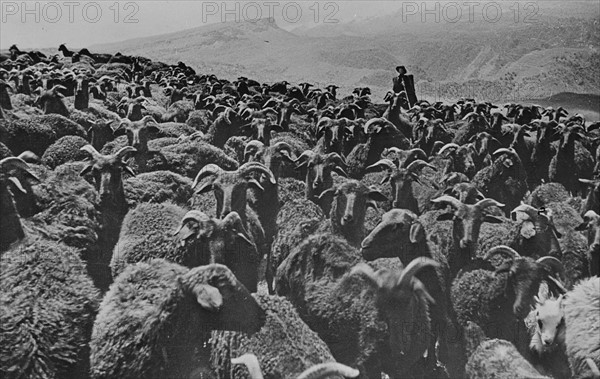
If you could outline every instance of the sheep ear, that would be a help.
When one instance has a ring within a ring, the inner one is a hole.
[[[196,296],[196,300],[201,307],[206,310],[210,312],[215,312],[219,311],[223,303],[223,298],[221,294],[218,289],[214,287],[207,284],[198,284],[192,288],[192,293]]]
[[[17,178],[13,177],[9,177],[8,180],[12,182],[17,188],[20,191],[25,194],[28,192],[23,188],[23,187],[21,183]]]
[[[543,302],[541,301],[537,295],[534,296],[534,300],[536,304],[537,305],[543,305]]]
[[[410,232],[410,240],[412,244],[422,242],[424,241],[426,237],[424,228],[420,222],[415,222],[411,225]]]

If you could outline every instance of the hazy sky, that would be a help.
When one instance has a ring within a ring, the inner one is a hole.
[[[151,0],[135,1],[119,1],[109,0],[87,1],[68,0],[62,1],[42,1],[0,0],[1,9],[0,30],[0,48],[5,49],[15,42],[21,48],[42,47],[57,47],[61,42],[73,47],[83,47],[99,43],[112,42],[128,39],[177,31],[222,21],[251,20],[261,17],[274,16],[281,27],[290,30],[302,25],[313,26],[317,23],[332,22],[347,22],[355,18],[362,19],[397,11],[400,7],[400,2],[388,1],[296,1],[261,1],[155,1]]]

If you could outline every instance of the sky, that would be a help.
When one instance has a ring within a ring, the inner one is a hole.
[[[55,1],[38,1],[0,0],[0,49],[7,49],[11,44],[16,44],[21,48],[34,48],[57,47],[61,43],[65,43],[68,47],[79,48],[101,43],[105,43],[178,31],[222,21],[248,21],[273,16],[280,27],[290,31],[301,26],[310,27],[320,23],[341,22],[380,16],[396,11],[401,7],[397,1],[315,1],[311,0],[283,1],[262,0],[256,1],[156,1],[152,0],[132,1],[99,0],[95,1],[79,1],[75,0]]]

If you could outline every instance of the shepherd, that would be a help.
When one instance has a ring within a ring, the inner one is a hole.
[[[409,104],[409,107],[412,107],[418,102],[414,85],[414,76],[411,74],[407,76],[407,71],[405,66],[397,66],[396,69],[399,75],[393,78],[393,91],[397,94],[405,90]]]

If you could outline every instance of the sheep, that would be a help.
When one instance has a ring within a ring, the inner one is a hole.
[[[470,112],[461,119],[466,122],[457,129],[453,139],[451,142],[460,146],[467,144],[470,139],[475,135],[481,132],[485,131],[489,128],[489,124],[484,116],[474,112]]]
[[[455,278],[461,269],[466,268],[467,270],[478,250],[478,243],[481,227],[483,223],[503,224],[503,220],[496,217],[490,214],[485,214],[484,211],[491,206],[501,207],[505,206],[492,199],[486,198],[481,200],[474,204],[465,204],[459,200],[449,195],[444,195],[431,201],[436,204],[450,205],[453,209],[450,213],[437,214],[436,221],[445,221],[452,220],[452,240],[451,245],[446,248],[443,243],[437,243],[448,258],[449,269],[451,278]],[[433,231],[433,239],[444,238],[443,233],[443,229],[436,227],[438,230]],[[424,219],[424,224],[426,228],[431,227],[431,223]]]
[[[77,85],[75,93],[74,104],[74,108],[78,110],[82,110],[89,107],[89,79],[85,77],[81,76],[77,78]]]
[[[561,183],[545,183],[535,188],[524,200],[525,203],[530,205],[536,208],[541,208],[550,203],[556,202],[560,202],[564,201],[569,198],[569,194]]]
[[[536,140],[531,153],[532,170],[528,171],[528,178],[531,189],[538,185],[543,181],[548,183],[548,168],[554,154],[552,150],[551,142],[560,136],[558,130],[558,123],[554,121],[547,122],[535,120],[531,124],[537,127]]]
[[[75,135],[84,138],[88,137],[84,128],[78,124],[62,116],[53,114],[49,115],[35,116],[28,120],[17,120],[10,122],[6,121],[2,122],[2,131],[0,134],[0,140],[15,154],[19,154],[25,151],[31,151],[37,155],[42,156],[45,150],[57,140],[62,137],[68,135]]]
[[[567,130],[563,134],[558,148],[550,163],[548,170],[548,177],[550,181],[561,183],[569,193],[576,194],[580,192],[580,185],[578,181],[579,175],[579,170],[575,158],[576,151],[575,140],[583,138],[583,128],[576,126]]]
[[[411,162],[405,161],[401,167],[397,167],[390,159],[383,159],[366,168],[367,172],[377,169],[387,169],[387,174],[383,179],[381,183],[390,182],[394,196],[392,204],[393,208],[400,208],[407,209],[417,214],[420,213],[417,201],[414,197],[412,183],[414,182],[421,183],[418,174],[421,169],[428,167],[437,172],[435,167],[422,160],[415,160]]]
[[[406,115],[402,113],[401,107],[404,103],[408,105],[405,91],[404,93],[396,94],[388,91],[383,100],[389,102],[389,105],[383,114],[382,117],[390,121],[405,137],[410,138],[413,134],[413,127]]]
[[[490,339],[481,343],[470,357],[466,365],[467,377],[473,379],[485,379],[489,378],[506,379],[522,378],[535,379],[549,379],[550,377],[540,374],[531,363],[524,358],[511,342],[501,339]]]
[[[426,258],[411,261],[402,272],[381,269],[376,272],[367,264],[359,264],[360,258],[357,251],[344,240],[334,235],[325,233],[311,236],[295,249],[277,269],[276,292],[281,296],[286,296],[295,306],[300,316],[328,345],[333,355],[338,362],[358,368],[364,377],[379,378],[382,371],[396,378],[416,367],[429,344],[431,333],[429,306],[433,301],[424,285],[413,276],[421,269],[438,263]],[[410,330],[400,330],[401,325],[409,325]]]
[[[120,235],[111,260],[111,267],[114,278],[120,273],[126,264],[157,258],[163,258],[188,267],[211,263],[221,263],[227,265],[246,288],[256,293],[259,257],[255,246],[243,225],[237,212],[230,213],[221,220],[209,218],[206,214],[198,211],[185,212],[185,210],[172,204],[164,204],[142,204],[132,210],[125,218]]]
[[[355,179],[360,179],[364,174],[365,167],[372,165],[380,159],[381,154],[385,148],[396,147],[403,149],[408,149],[410,144],[408,138],[404,135],[389,121],[384,118],[373,118],[364,125],[365,134],[367,135],[367,141],[362,144],[356,145],[348,155],[346,159],[348,166],[348,172],[349,176]]]
[[[440,264],[434,269],[430,268],[425,268],[415,276],[427,287],[435,302],[431,307],[433,335],[428,353],[428,359],[435,359],[435,346],[436,340],[439,336],[439,348],[441,359],[450,369],[451,374],[460,375],[464,364],[462,357],[456,356],[464,349],[460,346],[450,346],[449,344],[460,345],[462,342],[459,337],[460,330],[458,329],[450,308],[450,281],[447,262],[446,258],[434,244],[427,240],[424,228],[415,213],[404,209],[393,209],[383,215],[381,223],[362,241],[360,251],[363,258],[370,261],[380,258],[398,257],[401,262],[409,262],[418,257],[433,259]],[[448,354],[453,354],[451,359]]]
[[[10,84],[6,83],[4,80],[0,79],[0,112],[2,108],[3,108],[7,110],[12,110],[13,108],[11,101],[10,96],[7,90],[10,89],[11,91],[13,90]]]
[[[42,239],[38,239],[27,245],[14,248],[3,254],[0,264],[0,337],[3,341],[0,347],[0,375],[6,378],[36,377],[43,378],[79,378],[86,377],[89,366],[89,342],[93,323],[100,301],[100,295],[88,275],[85,265],[79,257],[77,250],[58,243]]]
[[[600,367],[600,347],[596,337],[600,331],[600,319],[598,310],[600,307],[600,278],[596,276],[579,282],[565,297],[564,304],[564,314],[566,326],[565,341],[567,354],[573,378],[581,378],[598,377],[598,367]]]
[[[450,143],[445,145],[437,152],[437,156],[447,161],[442,172],[443,175],[448,175],[453,172],[462,173],[471,179],[476,173],[476,167],[473,158],[475,151],[475,149],[472,144],[468,144],[461,146],[454,143]]]
[[[215,332],[210,340],[211,348],[211,361],[218,378],[247,378],[248,374],[240,367],[234,366],[235,358],[247,354],[253,354],[266,377],[295,377],[314,365],[329,362],[336,362],[326,344],[302,320],[290,302],[284,298],[276,296],[254,294],[254,298],[266,314],[266,321],[263,327],[251,337],[236,332]],[[254,378],[251,370],[250,377]]]
[[[365,218],[368,206],[378,210],[377,202],[385,202],[389,200],[376,188],[368,187],[364,184],[355,180],[348,180],[342,184],[324,191],[320,196],[319,201],[331,204],[329,223],[323,224],[322,230],[330,230],[334,233],[342,236],[347,240],[349,244],[355,247],[359,247],[365,235]]]
[[[301,169],[306,168],[306,191],[305,195],[306,199],[311,200],[316,202],[322,193],[333,186],[332,172],[335,172],[347,178],[347,173],[345,172],[346,162],[336,153],[331,153],[324,155],[316,153],[311,150],[306,150],[295,160],[296,168]],[[324,208],[325,213],[328,213],[329,209],[326,205]]]
[[[231,108],[226,108],[213,122],[203,139],[215,147],[222,148],[230,137],[237,135],[244,122],[243,118]]]
[[[16,207],[12,194],[9,190],[8,183],[12,181],[18,188],[24,190],[19,180],[15,177],[20,170],[30,175],[34,175],[29,171],[30,167],[21,158],[15,157],[7,157],[0,160],[0,229],[3,231],[0,234],[0,253],[5,251],[14,243],[25,238],[25,233],[22,226],[19,214]]]
[[[527,318],[532,320],[532,325],[528,327],[531,337],[529,348],[531,352],[531,361],[540,372],[550,374],[556,378],[569,378],[571,374],[568,361],[566,356],[565,335],[566,329],[564,319],[563,303],[565,294],[561,294],[558,298],[540,299],[536,296],[535,299],[536,303],[535,308]]]
[[[284,141],[279,141],[267,147],[262,143],[254,140],[247,143],[244,148],[243,162],[256,161],[263,164],[272,171],[276,178],[287,177],[297,177],[297,175],[294,171],[295,166],[294,161],[294,148]]]
[[[102,289],[106,289],[111,280],[110,278],[109,263],[112,250],[118,239],[118,235],[122,221],[128,210],[128,205],[123,186],[123,170],[134,177],[133,171],[122,160],[125,155],[136,151],[133,147],[128,146],[111,155],[103,155],[98,152],[89,144],[80,149],[88,152],[92,158],[81,171],[80,176],[91,174],[99,199],[99,207],[101,211],[101,229],[98,234],[98,251],[89,258],[88,262],[93,268],[90,273],[95,282]]]
[[[277,269],[281,263],[289,254],[291,250],[312,234],[316,232],[325,219],[325,215],[319,206],[308,200],[304,199],[295,199],[283,204],[276,218],[277,234],[272,244],[271,251],[271,267]]]
[[[565,290],[556,277],[557,273],[562,280],[565,274],[564,268],[558,259],[551,257],[542,257],[536,261],[527,257],[522,257],[515,251],[507,246],[500,245],[489,250],[486,261],[499,255],[506,260],[497,268],[495,273],[484,269],[479,269],[468,272],[453,281],[451,291],[451,299],[459,323],[464,326],[469,321],[473,321],[483,329],[487,337],[505,339],[513,343],[523,355],[528,356],[528,337],[523,320],[527,315],[542,282],[546,281],[554,293]]]
[[[518,154],[514,150],[501,148],[493,153],[494,163],[478,172],[473,179],[475,186],[486,196],[494,199],[506,205],[505,211],[507,213],[518,206],[528,190],[527,175]]]
[[[262,164],[255,162],[249,162],[242,165],[237,171],[226,171],[214,164],[210,164],[202,168],[196,177],[192,186],[193,190],[202,182],[202,185],[195,191],[198,195],[209,191],[213,191],[216,201],[216,217],[221,218],[233,211],[237,212],[242,220],[242,224],[247,228],[256,246],[261,257],[266,256],[266,278],[270,291],[272,280],[272,269],[270,265],[270,248],[267,244],[264,228],[255,212],[247,204],[247,191],[250,186],[264,192],[264,188],[256,179],[252,178],[252,174],[265,174],[270,185],[276,186],[277,182],[272,172]],[[201,182],[207,177],[211,180]]]
[[[536,259],[546,255],[553,256],[560,259],[562,254],[559,239],[563,236],[557,231],[553,222],[551,210],[538,209],[526,204],[522,204],[511,211],[511,219],[519,223],[519,233],[510,246],[520,254],[526,256],[530,256]]]
[[[88,141],[78,136],[64,136],[47,148],[42,157],[42,162],[49,167],[53,169],[60,165],[68,162],[84,160],[88,155],[80,149],[84,146],[88,144]]]
[[[581,215],[585,214],[588,210],[596,210],[600,209],[600,180],[598,179],[595,180],[579,179],[579,182],[586,186],[588,186],[590,189],[581,210]]]
[[[150,202],[155,203],[160,203],[170,201],[185,208],[193,194],[191,186],[192,180],[170,171],[152,171],[154,172],[144,173],[126,179],[123,184],[126,198],[130,208],[140,203]]]
[[[36,101],[36,104],[39,104],[45,114],[58,114],[68,118],[69,116],[69,112],[67,108],[62,99],[64,96],[60,91],[65,91],[68,89],[61,85],[56,85],[50,89],[41,93],[39,97]]]
[[[584,222],[575,229],[580,231],[587,230],[588,236],[588,244],[589,248],[587,254],[589,273],[590,276],[600,276],[600,217],[594,210],[588,210],[584,216]]]
[[[251,333],[257,332],[264,325],[265,313],[226,266],[215,264],[189,269],[161,259],[129,266],[115,281],[102,301],[93,329],[90,345],[90,374],[92,378],[137,377],[155,378],[176,377],[189,377],[192,372],[199,370],[209,370],[210,347],[206,346],[212,330],[230,330]]]

